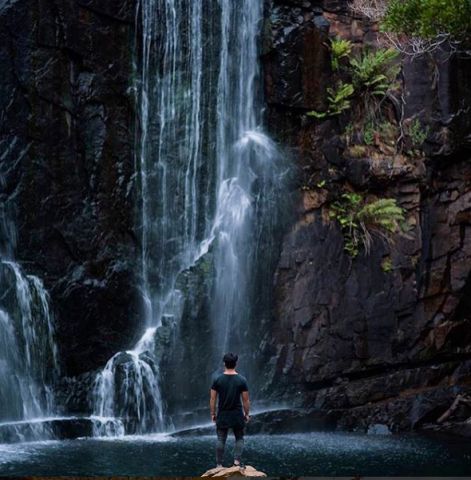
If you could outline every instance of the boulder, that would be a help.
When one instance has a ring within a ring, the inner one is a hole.
[[[268,477],[265,473],[257,470],[251,466],[247,466],[244,468],[234,466],[228,468],[222,467],[218,467],[209,470],[202,475],[202,477],[223,477],[227,478],[232,477]]]

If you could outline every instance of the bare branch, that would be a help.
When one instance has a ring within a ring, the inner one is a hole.
[[[359,14],[364,16],[370,20],[376,22],[383,18],[386,13],[388,1],[386,0],[352,0],[349,4],[350,8],[354,13]]]
[[[427,54],[430,54],[440,49],[446,50],[451,57],[458,49],[460,43],[452,40],[448,34],[442,34],[432,39],[424,39],[416,37],[411,37],[404,35],[399,35],[388,32],[384,32],[384,36],[389,44],[404,55],[414,58]]]

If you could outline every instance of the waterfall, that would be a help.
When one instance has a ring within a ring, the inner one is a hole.
[[[268,271],[266,249],[277,223],[279,198],[286,174],[286,167],[275,145],[263,131],[259,58],[259,36],[263,21],[263,0],[141,0],[137,15],[138,49],[136,53],[138,130],[136,162],[140,197],[140,217],[138,222],[142,249],[141,259],[144,335],[132,350],[117,353],[97,376],[93,394],[94,414],[99,417],[118,417],[123,420],[128,433],[164,430],[169,427],[161,385],[160,350],[155,338],[167,327],[174,332],[173,345],[183,342],[177,330],[185,307],[190,301],[181,289],[181,276],[211,254],[210,320],[211,332],[206,341],[211,363],[220,362],[224,349],[242,349],[252,319],[254,302],[262,301],[254,297],[261,292],[255,285],[255,278],[269,290],[271,278],[260,278],[260,272]],[[205,365],[206,370],[213,370],[217,365]],[[177,370],[182,366],[174,364],[173,369]]]
[[[0,299],[0,419],[2,424],[23,421],[33,421],[30,438],[44,438],[51,435],[46,428],[36,420],[54,415],[54,397],[51,385],[58,377],[58,362],[57,351],[54,339],[54,328],[53,319],[49,306],[49,298],[42,282],[37,276],[25,275],[19,265],[12,261],[3,260],[0,264],[0,279],[4,290]]]
[[[24,267],[14,260],[17,240],[14,198],[5,195],[3,189],[7,190],[7,176],[3,168],[7,164],[0,164],[0,185],[2,189],[0,207],[0,428],[0,442],[8,440],[13,432],[16,438],[22,438],[27,425],[27,440],[51,438],[53,433],[43,420],[55,414],[54,392],[52,388],[59,375],[58,353],[54,337],[55,330],[49,295],[39,277],[26,273]],[[5,439],[2,435],[8,430]]]

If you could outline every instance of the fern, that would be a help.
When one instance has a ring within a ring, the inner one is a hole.
[[[330,210],[330,217],[338,221],[344,235],[345,245],[345,249],[350,256],[356,257],[362,246],[367,254],[370,252],[374,234],[384,239],[389,240],[392,234],[400,230],[400,226],[405,218],[403,209],[398,206],[395,199],[380,199],[370,202],[366,202],[361,195],[354,193],[347,193],[342,195],[340,200],[332,204]]]
[[[351,101],[350,99],[354,92],[353,84],[345,84],[340,81],[335,89],[331,88],[327,88],[328,98],[328,110],[325,112],[311,111],[306,114],[319,119],[329,116],[339,115],[351,107]]]
[[[327,89],[329,105],[329,110],[331,115],[338,115],[351,107],[351,103],[350,98],[354,92],[354,88],[352,84],[344,84],[340,82],[335,90],[331,88]]]
[[[332,69],[337,72],[340,68],[340,62],[342,58],[348,57],[351,53],[353,45],[351,41],[340,39],[333,39],[331,43],[331,49],[332,61],[331,59]]]
[[[373,122],[369,121],[364,125],[363,136],[363,140],[366,145],[373,145],[375,140],[375,126]]]
[[[398,73],[398,67],[394,62],[398,55],[397,51],[390,49],[379,49],[377,50],[364,53],[358,58],[351,58],[350,63],[352,71],[352,79],[354,87],[359,90],[368,90],[371,94],[380,96],[385,94]]]
[[[404,213],[402,208],[398,206],[395,199],[380,199],[370,203],[365,204],[358,213],[358,218],[365,226],[386,231],[392,233],[398,230],[400,222],[404,219]]]

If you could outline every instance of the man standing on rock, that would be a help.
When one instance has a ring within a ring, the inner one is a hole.
[[[223,358],[225,368],[224,372],[215,379],[211,387],[210,396],[210,409],[212,421],[216,423],[217,435],[216,462],[218,467],[222,467],[225,446],[229,430],[232,429],[235,437],[234,462],[234,466],[244,467],[241,462],[241,457],[244,445],[244,433],[245,423],[249,421],[249,416],[250,404],[247,381],[243,376],[237,373],[235,369],[238,360],[238,356],[232,353],[226,353]],[[217,416],[216,413],[216,399],[218,398]]]

